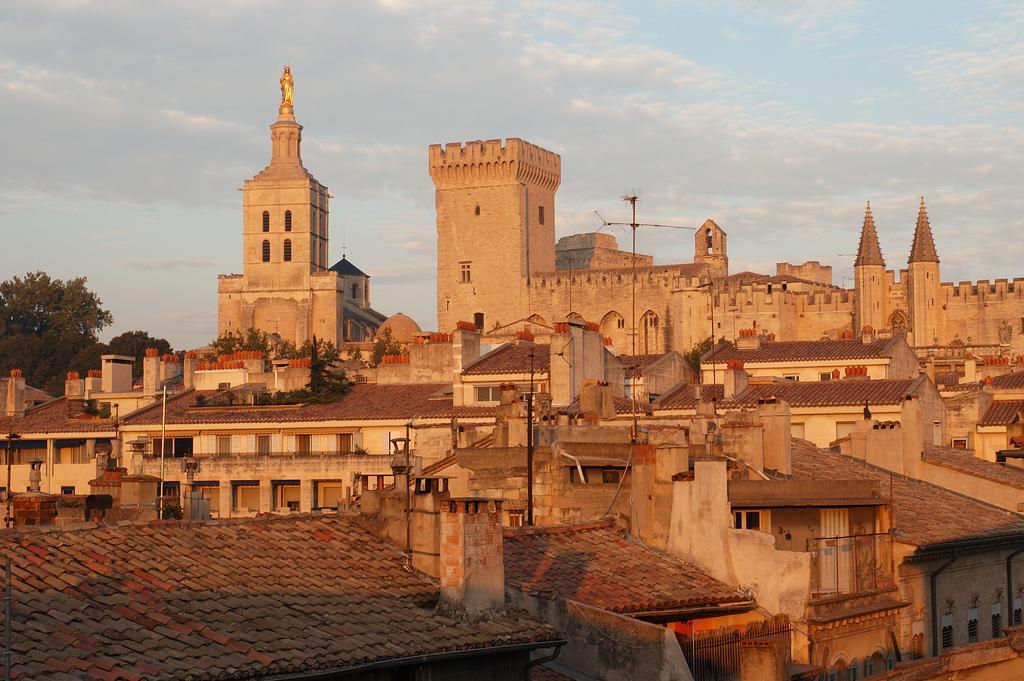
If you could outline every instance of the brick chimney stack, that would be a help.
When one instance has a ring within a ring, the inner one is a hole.
[[[155,396],[157,392],[157,388],[160,382],[160,361],[159,350],[156,348],[148,348],[143,359],[143,394],[146,396]]]
[[[505,579],[503,556],[503,532],[500,500],[473,497],[441,500],[440,577],[442,604],[444,608],[471,618],[483,615],[488,611],[504,609]]]
[[[20,417],[25,415],[25,395],[26,383],[24,378],[20,369],[11,369],[9,377],[4,380],[6,385],[3,415],[11,417]]]

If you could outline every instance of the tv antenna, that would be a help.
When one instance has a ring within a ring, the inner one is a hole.
[[[643,373],[643,358],[637,355],[636,283],[636,233],[638,228],[643,227],[681,229],[697,231],[696,227],[655,223],[637,223],[637,203],[639,199],[639,190],[629,190],[620,198],[631,206],[631,222],[609,222],[597,210],[593,211],[601,221],[603,227],[629,227],[631,231],[631,353],[637,363],[633,368],[633,383],[630,396],[632,408],[632,436],[635,441],[638,436],[637,395],[637,376]]]

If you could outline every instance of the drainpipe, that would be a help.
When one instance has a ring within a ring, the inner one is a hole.
[[[575,462],[581,483],[585,483],[587,482],[580,462],[578,458],[562,450],[561,445],[556,445],[559,455],[567,458]]]
[[[931,630],[932,654],[934,658],[939,656],[939,630],[941,626],[941,622],[939,615],[937,601],[937,577],[954,563],[958,557],[955,551],[952,556],[936,570],[929,575],[930,597],[930,605],[932,609],[931,622],[932,625]]]
[[[553,646],[553,652],[544,656],[532,659],[526,664],[526,679],[528,680],[532,678],[532,668],[534,667],[556,659],[560,654],[563,643],[560,643]]]
[[[1007,587],[1006,594],[1006,600],[1008,605],[1007,610],[1006,626],[1013,626],[1013,575],[1012,560],[1017,556],[1024,553],[1024,546],[1012,552],[1007,556],[1006,565],[1006,583]]]

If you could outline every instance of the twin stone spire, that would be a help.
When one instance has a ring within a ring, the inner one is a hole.
[[[908,262],[939,262],[923,197],[922,196],[911,250]],[[870,202],[867,202],[855,266],[874,265],[885,266],[872,213]]]

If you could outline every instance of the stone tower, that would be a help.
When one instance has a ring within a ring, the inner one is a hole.
[[[941,336],[941,310],[939,261],[923,197],[922,196],[911,250],[908,263],[907,294],[913,345],[919,347],[934,344]]]
[[[291,72],[287,68],[282,78],[282,101],[276,122],[271,125],[271,159],[269,165],[243,186],[243,274],[219,277],[219,333],[242,332],[253,327],[300,345],[313,335],[338,343],[342,337],[343,298],[341,278],[328,268],[328,188],[317,181],[303,166],[301,158],[302,126],[296,122],[291,101]]]
[[[887,306],[888,296],[885,266],[869,201],[866,208],[854,270],[855,299],[854,322],[855,333],[863,333],[867,326],[877,331],[887,326]]]
[[[560,183],[560,156],[516,138],[508,138],[504,145],[498,140],[431,145],[428,152],[429,170],[435,186],[437,237],[437,305],[439,330],[453,330],[459,320],[474,320],[487,330],[499,323],[509,323],[528,316],[527,284],[532,274],[555,271],[555,193]]]
[[[727,238],[726,233],[711,219],[707,219],[695,233],[694,263],[703,265],[707,267],[712,277],[724,277],[728,275]]]

